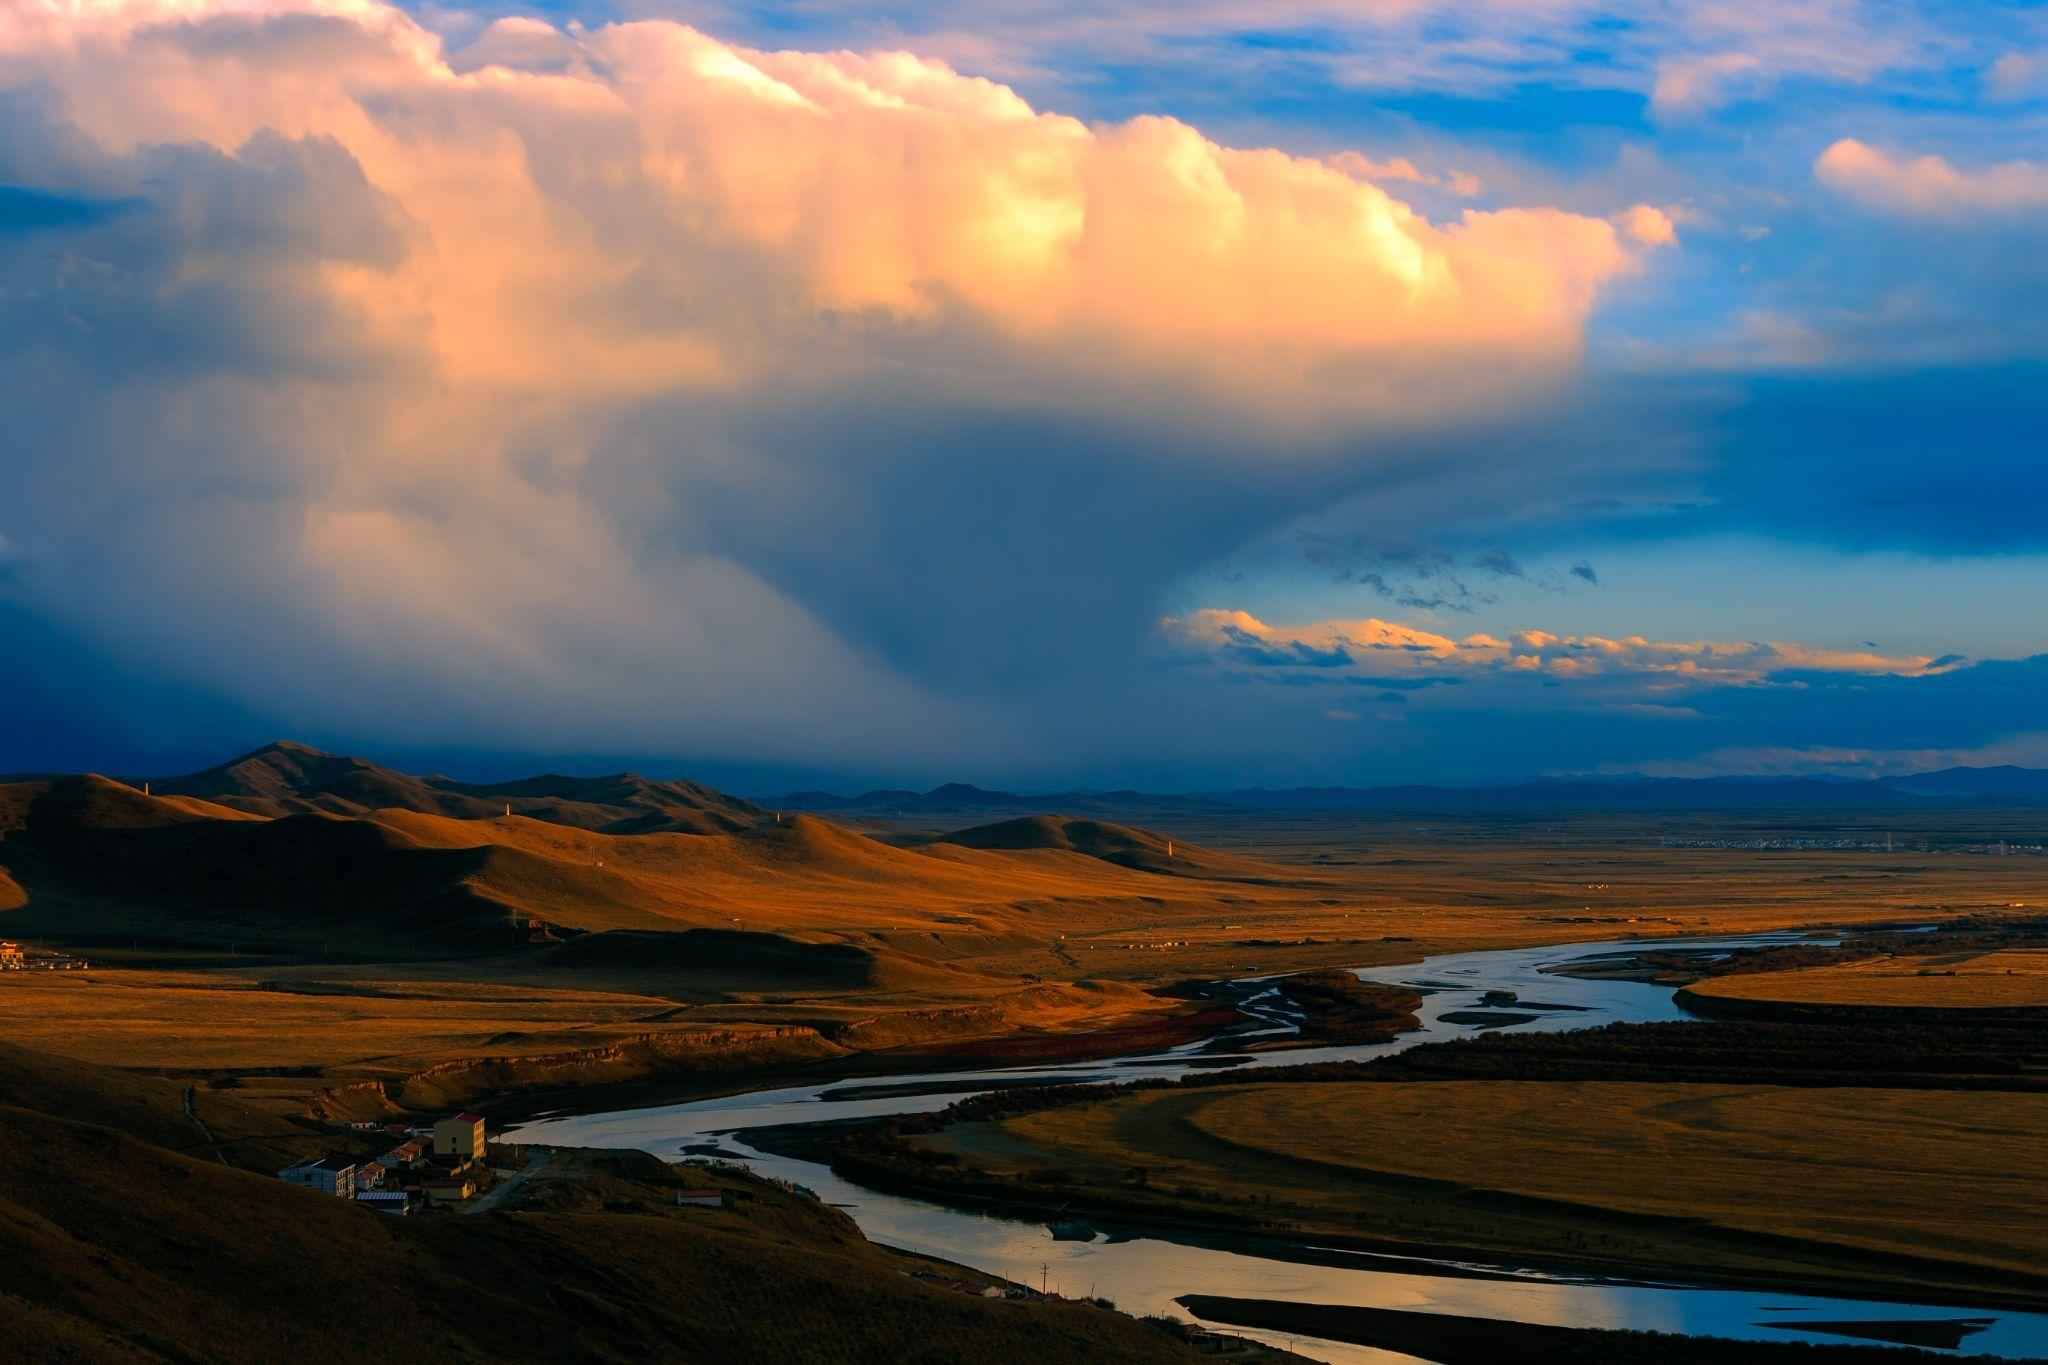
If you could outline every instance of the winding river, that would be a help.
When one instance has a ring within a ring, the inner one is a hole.
[[[1665,1285],[1617,1284],[1488,1264],[1486,1279],[1451,1273],[1460,1267],[1351,1252],[1322,1252],[1310,1263],[1151,1238],[1055,1240],[1045,1225],[868,1190],[817,1164],[756,1151],[744,1141],[748,1127],[934,1111],[993,1084],[1043,1076],[1069,1082],[1105,1082],[1174,1075],[1215,1062],[1196,1044],[1163,1053],[1072,1065],[931,1073],[775,1089],[674,1105],[542,1118],[522,1126],[510,1140],[576,1146],[638,1148],[669,1159],[712,1148],[767,1175],[803,1184],[849,1212],[871,1239],[1071,1295],[1101,1295],[1129,1312],[1185,1314],[1173,1301],[1190,1293],[1411,1309],[1585,1327],[1621,1327],[1765,1341],[1844,1341],[1798,1328],[1804,1322],[1971,1318],[1985,1322],[1958,1352],[2021,1359],[2048,1356],[2048,1315]],[[1359,969],[1362,979],[1426,988],[1421,1029],[1388,1043],[1255,1053],[1238,1069],[1367,1058],[1469,1033],[1476,1025],[1443,1018],[1482,1008],[1486,992],[1505,991],[1552,1008],[1502,1007],[1537,1017],[1505,1026],[1522,1032],[1685,1018],[1669,987],[1555,974],[1555,968],[1639,952],[1642,942],[1609,942],[1435,956],[1417,964]],[[1301,1336],[1245,1330],[1248,1335],[1344,1365],[1409,1361],[1409,1356]],[[1657,941],[1655,947],[1706,951],[1794,940],[1789,936]],[[1277,1001],[1252,1001],[1275,1032],[1292,1027]],[[879,1086],[935,1093],[875,1095]]]

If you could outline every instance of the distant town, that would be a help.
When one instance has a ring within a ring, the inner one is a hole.
[[[0,940],[0,971],[83,971],[91,968],[87,959],[60,952],[28,948],[14,941]]]
[[[2041,856],[2048,853],[2048,843],[2001,840],[1959,843],[1868,837],[1827,837],[1782,835],[1705,838],[1666,837],[1659,840],[1659,847],[1674,849],[1765,851],[1839,851],[1889,853],[1952,854],[1999,857],[2012,856]]]

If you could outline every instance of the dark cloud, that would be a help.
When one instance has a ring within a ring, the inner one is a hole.
[[[1408,610],[1467,612],[1498,601],[1498,596],[1472,586],[1460,573],[1458,560],[1446,550],[1376,544],[1364,535],[1298,528],[1293,536],[1304,560],[1328,573],[1333,582],[1362,587],[1394,605]],[[1475,566],[1502,577],[1484,555]],[[1512,568],[1514,563],[1502,552],[1499,560]]]
[[[101,199],[83,195],[58,193],[31,187],[0,184],[0,238],[54,229],[73,229],[101,223],[138,205],[139,201]]]
[[[1494,549],[1482,553],[1474,561],[1474,567],[1496,578],[1523,579],[1527,576],[1519,563],[1504,550]]]
[[[1581,561],[1571,566],[1569,573],[1574,577],[1594,585],[1598,585],[1600,580],[1596,571],[1590,563]]]
[[[1270,642],[1234,626],[1225,626],[1223,632],[1227,642],[1221,651],[1224,657],[1236,662],[1262,667],[1293,667],[1334,668],[1349,667],[1355,661],[1348,649],[1340,645],[1320,649],[1301,642]]]
[[[2004,553],[2048,548],[2048,519],[2037,514],[2048,494],[2048,387],[2048,364],[2015,363],[1986,368],[1775,377],[1752,380],[1746,400],[1723,419],[1706,481],[1714,506],[1684,519],[1692,528],[1768,534],[1860,549],[1899,548],[1949,554]]]

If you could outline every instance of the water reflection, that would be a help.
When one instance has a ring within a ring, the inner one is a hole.
[[[738,1131],[757,1126],[935,1111],[982,1087],[1023,1077],[1114,1082],[1191,1070],[1195,1048],[1149,1056],[1053,1067],[974,1070],[888,1078],[890,1086],[947,1081],[945,1094],[874,1095],[875,1080],[800,1086],[650,1108],[538,1120],[512,1139],[580,1146],[639,1148],[673,1160],[686,1148],[715,1147],[771,1176],[794,1181],[850,1211],[869,1238],[1073,1296],[1100,1294],[1132,1313],[1178,1313],[1177,1296],[1193,1293],[1433,1311],[1571,1326],[1618,1327],[1763,1340],[1842,1340],[1785,1328],[1795,1323],[1872,1319],[1949,1319],[1973,1315],[1965,1310],[1749,1292],[1597,1283],[1532,1272],[1482,1279],[1430,1272],[1429,1264],[1330,1250],[1315,1264],[1149,1238],[1057,1241],[1043,1225],[869,1191],[819,1165],[755,1151]],[[1641,946],[1614,942],[1448,955],[1405,966],[1362,969],[1363,979],[1431,987],[1420,1014],[1425,1028],[1389,1043],[1254,1054],[1243,1069],[1375,1056],[1472,1031],[1443,1016],[1474,1008],[1488,991],[1512,991],[1523,1001],[1575,1008],[1544,1010],[1512,1031],[1558,1030],[1613,1022],[1683,1019],[1668,987],[1563,976],[1547,969]],[[1987,1329],[1966,1339],[1962,1352],[2021,1357],[2048,1355],[2048,1316],[2001,1312]],[[1408,1361],[1406,1356],[1303,1337],[1309,1355],[1346,1365]],[[1788,940],[1786,935],[1659,942],[1658,948],[1732,948]],[[1243,1335],[1283,1345],[1286,1335],[1246,1330]]]

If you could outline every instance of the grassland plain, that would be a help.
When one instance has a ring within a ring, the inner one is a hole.
[[[1518,1080],[1235,1084],[1220,1080],[953,1124],[901,1140],[940,1182],[982,1191],[1029,1190],[1132,1218],[1180,1219],[1260,1233],[1525,1257],[1622,1273],[1694,1275],[1747,1283],[2048,1300],[2048,1236],[2039,1219],[2038,1153],[2048,1146],[2048,1095],[2033,1093]]]
[[[1656,819],[1571,824],[1201,816],[1198,844],[1097,820],[1013,819],[953,835],[855,830],[804,816],[786,820],[687,785],[535,779],[493,814],[473,792],[345,767],[317,798],[279,793],[277,767],[264,765],[232,808],[220,774],[169,796],[91,777],[0,787],[0,862],[9,876],[7,933],[149,970],[109,972],[98,986],[6,980],[8,990],[35,991],[23,1037],[72,1055],[228,1080],[300,1098],[372,1084],[434,1103],[514,1090],[863,1058],[880,1069],[990,1047],[1021,1061],[1176,1042],[1207,1025],[1195,1003],[1151,993],[1174,982],[1322,966],[1380,963],[1475,947],[1997,914],[2043,894],[2048,863],[1944,854],[1665,848]],[[658,817],[685,827],[620,834]],[[371,807],[354,797],[433,807]]]
[[[1696,982],[1688,988],[1688,996],[1706,1000],[1863,1009],[1923,1009],[1989,1011],[2039,1011],[2042,1022],[2048,1023],[2048,947],[1885,957],[1788,971],[1729,975]]]

